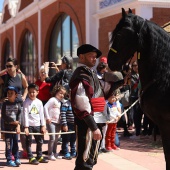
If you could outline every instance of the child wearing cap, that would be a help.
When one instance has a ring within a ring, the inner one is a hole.
[[[109,108],[110,112],[110,121],[107,121],[108,126],[105,139],[106,139],[106,149],[109,151],[118,150],[119,148],[115,145],[115,141],[116,131],[117,123],[121,116],[121,107],[119,101],[118,102],[119,96],[119,92],[120,92],[118,88],[117,90],[113,91],[113,94],[112,92],[110,96],[109,96],[107,100],[108,100],[107,104]]]
[[[26,148],[30,164],[38,165],[40,163],[48,163],[48,159],[47,161],[42,155],[43,136],[43,135],[46,131],[45,124],[44,113],[42,101],[35,97],[38,95],[39,90],[39,86],[33,83],[28,85],[28,98],[24,101],[23,106],[23,111],[24,123],[26,138]],[[42,135],[34,135],[34,136],[36,143],[36,150],[37,158],[34,157],[32,151],[31,147],[32,141],[32,135],[29,135],[29,133],[42,133]]]
[[[5,154],[7,161],[7,166],[12,167],[16,167],[20,165],[21,163],[19,159],[19,154],[18,139],[18,135],[20,132],[20,121],[21,111],[21,107],[20,103],[16,102],[17,95],[18,91],[16,87],[12,86],[8,86],[7,89],[7,96],[8,100],[4,101],[2,107],[2,118],[4,122],[4,130],[7,131],[12,131],[17,133],[15,134],[5,133],[5,137],[6,149]],[[14,156],[15,160],[14,162],[12,159],[12,155]]]

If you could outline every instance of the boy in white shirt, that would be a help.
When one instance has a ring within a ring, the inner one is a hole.
[[[32,153],[31,147],[32,141],[32,135],[29,135],[29,133],[40,133],[44,134],[46,132],[44,115],[43,106],[42,102],[38,99],[35,97],[37,96],[39,91],[39,87],[35,84],[33,83],[28,86],[28,98],[24,101],[23,106],[23,110],[24,124],[26,136],[26,148],[28,155],[30,165],[31,164],[37,165],[40,163],[48,163],[48,160],[44,159],[44,158],[42,155],[42,149],[43,139],[43,135],[34,135],[35,140],[37,145],[36,148],[37,148],[36,150],[37,158],[34,157]]]

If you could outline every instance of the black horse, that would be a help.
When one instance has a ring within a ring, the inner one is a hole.
[[[166,169],[170,170],[170,38],[169,34],[156,24],[142,18],[136,15],[134,15],[130,9],[127,14],[123,8],[122,10],[122,17],[121,19],[112,33],[111,42],[111,47],[108,54],[108,65],[111,70],[121,70],[123,64],[129,61],[132,56],[134,56],[134,53],[137,52],[138,67],[142,89],[141,99],[140,103],[143,111],[158,125],[161,134],[165,157],[166,163]]]

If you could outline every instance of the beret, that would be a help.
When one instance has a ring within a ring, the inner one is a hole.
[[[85,54],[91,52],[96,52],[97,54],[97,58],[99,58],[102,54],[102,52],[95,47],[89,44],[84,44],[80,46],[77,50],[77,56],[79,56],[81,54]]]

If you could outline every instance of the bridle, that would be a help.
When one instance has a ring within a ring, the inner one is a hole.
[[[137,32],[138,42],[137,56],[137,60],[141,59],[140,58],[140,52],[139,47],[141,46],[140,41],[139,41],[141,37],[141,33],[143,29],[146,22],[146,21],[147,20],[143,19],[144,20],[140,29],[138,33]],[[146,86],[142,88],[140,95],[140,101],[142,101],[142,96],[143,98],[144,92],[145,94],[147,90],[151,88],[150,87],[155,84],[156,80],[154,80],[154,79],[150,81]],[[112,47],[111,46],[110,50],[115,53],[118,53],[118,51]],[[130,58],[128,64],[127,65],[129,66],[133,57],[134,53]]]

